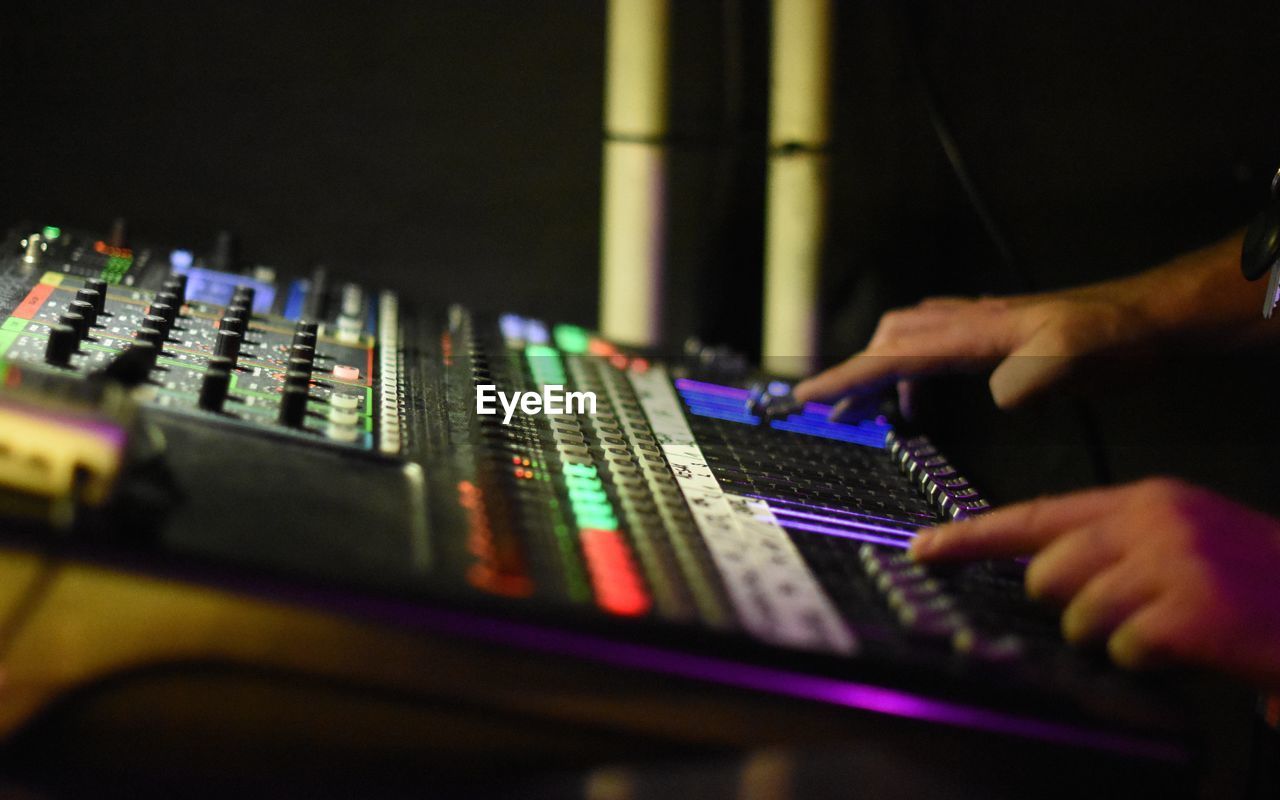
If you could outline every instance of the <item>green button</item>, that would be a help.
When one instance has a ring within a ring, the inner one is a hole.
[[[561,324],[555,326],[553,330],[554,339],[558,347],[566,353],[581,354],[587,351],[591,335],[583,328],[573,325]]]
[[[531,359],[538,358],[553,358],[558,360],[560,354],[556,348],[547,345],[535,344],[526,345],[525,352],[527,357]]]
[[[606,530],[616,530],[618,526],[617,518],[611,512],[591,513],[575,512],[575,519],[580,528],[594,528]]]
[[[25,331],[28,320],[16,317],[8,317],[0,327],[0,330],[18,333]]]
[[[563,473],[567,476],[575,476],[594,477],[598,475],[597,467],[593,465],[570,463],[564,465]]]
[[[565,482],[571,492],[575,489],[588,490],[586,491],[599,490],[602,486],[601,481],[596,476],[569,475],[565,475]]]
[[[586,515],[590,516],[603,515],[613,516],[613,507],[605,500],[573,500],[569,500],[572,504],[575,515]]]
[[[569,492],[570,500],[574,503],[575,507],[581,504],[594,504],[609,505],[608,496],[602,489],[585,487],[570,487]]]
[[[53,226],[45,226],[42,231],[42,237],[47,240],[55,240],[59,238],[61,234],[60,228]]]

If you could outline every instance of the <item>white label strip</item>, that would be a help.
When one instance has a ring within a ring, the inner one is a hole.
[[[641,373],[629,372],[630,380],[709,549],[744,627],[763,641],[792,647],[850,653],[856,649],[856,641],[792,542],[764,502],[725,493],[714,476],[693,435],[665,368],[655,367]]]
[[[379,299],[379,373],[378,396],[380,400],[381,414],[378,418],[379,451],[388,454],[398,454],[402,447],[400,420],[400,379],[401,373],[398,312],[398,299],[392,292],[383,292]],[[365,411],[372,416],[377,409],[370,408]]]

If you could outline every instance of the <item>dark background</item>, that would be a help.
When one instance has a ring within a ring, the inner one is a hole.
[[[286,268],[317,261],[370,283],[393,285],[428,304],[457,299],[482,308],[508,308],[591,324],[596,300],[604,3],[584,0],[465,0],[355,4],[150,1],[127,4],[7,3],[0,13],[0,156],[3,166],[0,219],[100,228],[123,214],[138,237],[205,247],[221,227],[238,232],[247,256]],[[897,2],[850,0],[838,4],[831,249],[825,277],[826,358],[831,361],[864,343],[881,311],[928,294],[1002,292],[1067,285],[1138,270],[1239,227],[1261,203],[1280,154],[1280,92],[1273,65],[1280,10],[1266,2]],[[673,343],[692,333],[754,351],[758,336],[768,5],[760,0],[676,0],[674,9],[672,182],[669,337]],[[1084,406],[1065,397],[1013,416],[996,416],[977,380],[946,387],[931,422],[1001,499],[1156,471],[1176,471],[1262,504],[1275,494],[1264,467],[1271,443],[1263,385],[1241,383],[1255,368],[1203,359],[1182,364],[1138,390]],[[928,111],[930,95],[1014,259],[1001,258],[941,149]]]

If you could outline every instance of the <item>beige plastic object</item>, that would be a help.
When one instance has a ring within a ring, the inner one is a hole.
[[[766,370],[784,376],[800,376],[816,367],[818,331],[818,287],[826,229],[827,176],[827,146],[830,133],[830,78],[833,16],[831,0],[774,0],[771,64],[769,158],[767,177],[763,362]]]
[[[663,139],[667,133],[667,66],[670,12],[669,0],[609,0],[608,13],[601,247],[600,329],[607,338],[633,345],[656,345],[661,331],[663,266],[665,243],[666,154]]]

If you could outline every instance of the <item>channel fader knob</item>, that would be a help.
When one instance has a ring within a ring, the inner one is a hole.
[[[281,424],[293,428],[300,428],[305,418],[309,393],[309,386],[293,384],[288,384],[283,388],[278,419]]]
[[[105,294],[87,286],[77,290],[75,300],[87,302],[94,310],[95,315],[101,315],[105,310]]]
[[[223,356],[214,356],[209,361],[208,367],[203,377],[200,392],[198,403],[202,409],[218,412],[222,410],[229,392],[231,373],[233,366],[232,360]]]
[[[78,350],[79,337],[75,328],[63,323],[58,323],[51,326],[45,354],[46,361],[52,365],[61,366],[69,366],[70,356]]]

